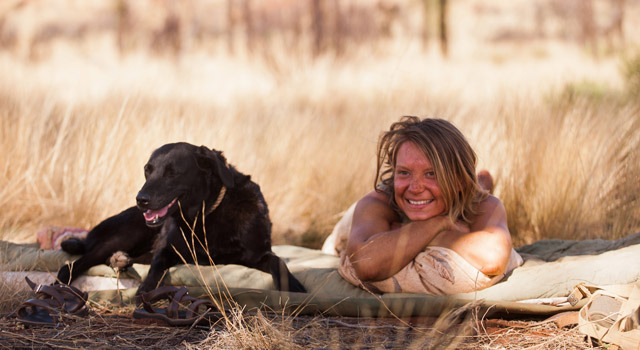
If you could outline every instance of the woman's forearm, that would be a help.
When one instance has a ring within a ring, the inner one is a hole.
[[[440,232],[447,228],[445,217],[435,217],[428,220],[409,223],[397,229],[376,234],[372,236],[364,242],[353,249],[347,252],[356,273],[362,281],[379,281],[391,277],[412,261]]]

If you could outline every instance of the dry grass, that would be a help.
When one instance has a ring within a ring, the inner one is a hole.
[[[25,283],[18,283],[14,280],[7,280],[0,276],[0,314],[8,314],[14,312],[24,300],[28,299],[31,293],[31,291]]]
[[[152,150],[166,142],[185,141],[221,149],[240,170],[251,174],[262,187],[271,210],[275,241],[318,247],[342,211],[371,188],[377,135],[402,114],[449,118],[464,131],[478,153],[481,167],[490,169],[497,177],[497,193],[505,203],[516,242],[520,244],[543,238],[615,238],[638,230],[637,200],[638,182],[639,115],[637,102],[624,98],[619,76],[609,71],[618,59],[596,63],[581,57],[582,71],[557,84],[551,78],[569,66],[563,61],[523,62],[525,71],[515,75],[511,64],[443,62],[408,48],[405,56],[358,57],[336,61],[328,56],[313,62],[284,61],[281,65],[290,67],[286,74],[272,72],[259,61],[241,57],[187,57],[181,65],[140,54],[121,61],[107,61],[108,69],[101,72],[89,60],[71,56],[72,63],[55,59],[38,63],[21,63],[1,54],[0,109],[3,153],[0,157],[0,203],[2,232],[23,232],[25,240],[44,224],[88,227],[128,206],[143,181],[141,168]],[[593,97],[569,86],[580,86],[585,74],[600,74],[605,97]],[[492,89],[483,89],[491,81]]]
[[[12,317],[0,317],[2,348],[120,348],[133,349],[142,348],[165,349],[341,349],[594,349],[575,328],[559,330],[553,323],[543,323],[533,320],[510,321],[482,318],[473,303],[435,318],[387,319],[305,317],[293,317],[261,312],[245,313],[235,310],[210,327],[169,327],[157,321],[132,319],[129,315],[130,309],[111,310],[94,306],[89,316],[81,318],[71,316],[65,317],[65,323],[52,327],[27,327]]]
[[[621,55],[609,52],[594,58],[575,46],[544,43],[489,46],[479,40],[466,48],[474,21],[455,32],[452,59],[444,60],[412,39],[383,42],[366,49],[354,48],[345,56],[322,55],[314,59],[276,41],[259,55],[224,53],[221,44],[185,51],[177,60],[156,56],[142,49],[121,57],[115,50],[111,34],[101,34],[79,44],[63,40],[51,43],[43,55],[33,62],[6,50],[0,53],[0,240],[33,241],[35,231],[44,225],[90,226],[132,204],[134,196],[143,182],[142,166],[153,149],[167,142],[186,141],[223,150],[231,162],[261,185],[271,211],[275,242],[318,247],[344,209],[372,188],[375,146],[380,131],[404,114],[449,118],[466,134],[479,155],[480,166],[493,172],[497,182],[496,192],[507,208],[510,228],[517,246],[546,238],[617,238],[640,230],[640,121],[638,53],[631,47]],[[0,348],[87,347],[229,349],[347,348],[576,349],[592,348],[575,329],[561,330],[550,324],[491,322],[463,308],[454,319],[416,320],[309,318],[260,313],[248,315],[234,309],[213,329],[168,328],[154,323],[131,320],[126,309],[112,310],[95,308],[89,317],[54,328],[26,328],[11,317],[0,318]],[[0,313],[7,315],[31,294],[25,287],[0,280]]]
[[[510,135],[512,142],[504,144],[506,156],[501,158],[502,170],[508,173],[500,176],[499,196],[503,199],[508,211],[511,230],[519,242],[531,243],[536,240],[548,238],[576,239],[595,238],[615,239],[638,231],[638,195],[640,190],[638,178],[639,132],[640,121],[638,105],[632,104],[618,106],[611,102],[599,104],[587,99],[580,99],[574,102],[560,101],[559,105],[543,106],[537,110],[522,110],[523,118],[505,118],[503,124],[505,135]]]

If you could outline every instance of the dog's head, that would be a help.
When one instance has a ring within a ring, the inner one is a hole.
[[[211,150],[204,146],[199,147],[186,143],[166,144],[154,151],[144,168],[146,182],[141,189],[136,198],[139,209],[143,211],[147,226],[156,227],[161,225],[165,218],[177,212],[181,208],[185,218],[193,219],[203,207],[203,202],[208,207],[215,201],[223,186],[231,189],[234,185],[234,175],[232,170],[227,164],[222,152]]]

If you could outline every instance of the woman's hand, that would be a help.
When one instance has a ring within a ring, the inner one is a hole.
[[[452,231],[457,231],[463,234],[470,233],[470,228],[469,224],[468,224],[463,221],[459,220],[451,224],[451,220],[450,223],[449,227],[445,230]]]

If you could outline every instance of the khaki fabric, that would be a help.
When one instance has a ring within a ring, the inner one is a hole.
[[[316,250],[292,246],[273,246],[274,252],[284,259],[292,272],[308,290],[308,293],[281,293],[273,289],[270,275],[260,271],[236,265],[228,265],[197,267],[193,265],[180,265],[170,268],[165,280],[166,284],[185,285],[195,292],[204,293],[209,288],[214,295],[230,293],[238,304],[254,307],[265,307],[274,310],[283,310],[293,305],[304,305],[304,313],[324,312],[347,316],[370,315],[388,315],[387,307],[404,315],[434,315],[440,308],[481,299],[485,300],[483,305],[493,306],[492,310],[518,313],[546,315],[568,310],[575,310],[582,305],[558,307],[515,302],[526,299],[569,296],[576,284],[585,283],[598,285],[627,284],[640,280],[640,266],[634,264],[640,255],[640,243],[593,255],[563,256],[554,261],[547,262],[532,255],[525,255],[525,262],[500,282],[481,291],[444,296],[426,295],[401,293],[373,294],[355,286],[345,280],[338,274],[339,258]],[[0,270],[18,272],[28,275],[29,271],[50,271],[54,274],[66,261],[72,261],[74,257],[60,251],[41,250],[35,245],[25,245],[0,242]],[[92,291],[90,295],[93,301],[126,300],[135,293],[135,287],[119,291],[111,290]],[[148,266],[135,264],[129,272],[119,275],[121,279],[140,280],[147,276]],[[117,275],[107,265],[99,265],[89,270],[86,275],[113,278]],[[544,240],[535,244],[550,250],[555,248]],[[640,237],[639,233],[623,239],[623,245]]]
[[[460,297],[469,297],[473,295],[490,300],[516,300],[540,298],[548,298],[569,295],[575,286],[582,283],[600,285],[612,285],[633,283],[640,280],[640,264],[636,264],[640,255],[640,243],[594,255],[568,255],[562,256],[556,260],[547,262],[532,255],[523,254],[524,264],[509,275],[507,280],[477,293],[468,293],[456,295]],[[540,245],[555,249],[554,245],[548,245],[546,241],[539,241]]]
[[[363,283],[357,276],[349,258],[346,254],[342,254],[338,271],[343,278],[354,285],[381,292],[430,294],[435,295],[446,295],[469,292],[485,289],[497,283],[517,267],[522,265],[523,261],[519,254],[513,250],[505,273],[497,276],[487,276],[473,266],[454,251],[443,247],[427,247],[424,252],[419,253],[410,263],[393,276],[383,281]]]
[[[242,288],[230,288],[223,290],[208,291],[201,287],[188,287],[189,294],[196,297],[207,297],[218,301],[227,306],[234,306],[239,305],[247,310],[262,309],[278,313],[302,315],[313,315],[322,314],[327,316],[368,317],[389,317],[438,316],[444,311],[454,308],[458,308],[474,302],[483,310],[482,315],[489,316],[496,313],[515,315],[550,315],[561,312],[579,309],[585,303],[582,302],[573,307],[567,305],[563,306],[554,306],[503,301],[480,300],[457,298],[445,296],[392,293],[381,295],[368,294],[359,296],[329,295],[319,295],[311,293],[286,293],[270,290],[262,290]],[[125,304],[133,303],[136,289],[126,289],[121,291],[109,290],[88,292],[90,301],[100,304],[104,303]]]
[[[330,235],[326,238],[321,251],[326,254],[340,256],[345,249],[347,244],[349,232],[351,231],[352,221],[353,216],[357,202],[351,205],[342,215],[341,219],[336,224]]]

